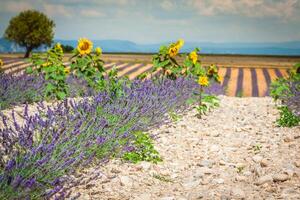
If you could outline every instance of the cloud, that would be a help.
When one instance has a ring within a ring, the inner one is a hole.
[[[96,10],[90,9],[84,9],[86,10],[81,10],[80,13],[80,15],[87,17],[102,17],[106,16],[105,14]]]
[[[55,2],[58,4],[78,6],[92,5],[96,6],[101,5],[111,5],[118,6],[135,5],[137,2],[137,0],[53,0],[50,2],[54,3]]]
[[[57,4],[49,4],[45,3],[43,6],[44,11],[45,9],[46,14],[47,14],[53,17],[58,16],[62,16],[67,17],[69,18],[73,16],[73,12],[70,9],[63,5]]]
[[[162,8],[167,11],[173,10],[175,6],[175,5],[172,1],[168,0],[165,0],[160,3],[161,8]]]
[[[11,1],[7,1],[5,2],[1,3],[5,11],[15,13],[30,9],[32,9],[33,8],[31,4],[28,2],[19,2]]]
[[[223,1],[217,0],[192,0],[187,3],[193,7],[197,10],[198,14],[206,16],[222,15],[240,15],[250,17],[276,17],[284,19],[287,19],[293,16],[297,13],[297,7],[300,3],[300,0],[240,0],[221,0]]]

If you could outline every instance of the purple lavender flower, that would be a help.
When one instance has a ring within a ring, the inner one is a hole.
[[[96,139],[98,145],[102,145],[106,140],[105,137],[101,136],[98,136]]]
[[[35,178],[30,178],[29,180],[25,181],[24,187],[25,186],[27,188],[31,188],[35,186],[36,182]]]
[[[5,171],[10,171],[16,166],[16,162],[14,158],[10,160],[9,160],[5,168]]]
[[[14,189],[16,189],[21,183],[24,179],[23,178],[21,175],[17,175],[13,180],[11,184]]]
[[[135,148],[134,146],[129,146],[125,147],[124,151],[127,152],[132,152],[136,149]]]

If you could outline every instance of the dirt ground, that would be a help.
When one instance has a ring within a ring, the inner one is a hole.
[[[237,67],[258,68],[263,67],[278,68],[276,67],[284,68],[288,68],[292,67],[296,63],[300,63],[300,56],[267,56],[233,55],[221,55],[201,54],[201,59],[203,64],[206,65],[215,64],[219,66],[228,67]],[[104,53],[103,56],[104,61],[109,62],[109,61],[114,62],[128,62],[147,63],[151,63],[152,54],[108,54]],[[3,57],[19,57],[19,58],[23,56],[23,54],[0,54],[0,58]],[[70,55],[67,54],[65,60],[67,61]],[[179,58],[180,61],[183,58]]]
[[[72,189],[74,195],[81,193],[80,199],[92,200],[96,199],[107,200],[231,200],[273,200],[277,199],[292,200],[299,200],[300,194],[300,159],[299,155],[300,143],[300,127],[287,128],[277,127],[275,122],[278,117],[278,112],[273,101],[270,97],[260,98],[241,98],[220,96],[221,102],[220,107],[201,119],[195,117],[197,111],[191,110],[181,116],[177,122],[161,126],[160,128],[151,130],[150,133],[159,137],[155,142],[155,147],[163,158],[163,163],[153,164],[144,162],[137,164],[125,163],[119,160],[113,160],[98,170],[93,166],[87,173],[99,172],[103,174],[102,178],[98,179],[86,184],[84,180],[89,180],[90,175],[79,177],[83,184],[78,187]]]

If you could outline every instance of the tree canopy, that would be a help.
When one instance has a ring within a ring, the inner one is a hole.
[[[50,19],[44,14],[38,11],[34,10],[28,10],[22,12],[18,15],[14,17],[10,20],[9,24],[5,32],[4,37],[9,40],[15,42],[21,46],[26,48],[25,57],[29,57],[30,53],[33,49],[37,48],[42,45],[50,46],[52,42],[54,35],[54,29],[55,25],[54,21]]]
[[[75,48],[69,45],[61,45],[62,48],[64,53],[71,53],[74,49]]]

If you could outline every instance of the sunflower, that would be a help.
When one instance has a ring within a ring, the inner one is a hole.
[[[70,69],[71,71],[70,67],[65,67],[64,71],[66,75],[67,73],[67,75],[70,74]]]
[[[204,86],[208,86],[209,85],[209,81],[207,76],[200,76],[198,81],[199,85]]]
[[[223,81],[223,77],[222,77],[218,75],[216,79],[217,81],[217,82],[221,83]]]
[[[98,46],[95,50],[95,51],[98,56],[102,54],[102,49],[99,47]]]
[[[3,61],[0,59],[0,67],[4,65]]]
[[[211,65],[208,70],[208,75],[210,75],[210,76],[217,73],[218,71],[216,66],[215,65]]]
[[[195,65],[198,59],[198,56],[196,51],[192,51],[189,55],[189,57],[192,61]]]
[[[62,48],[60,43],[56,43],[55,48],[59,49],[63,49]]]
[[[173,57],[177,55],[179,51],[179,50],[178,46],[174,45],[176,46],[171,46],[169,49],[169,53],[170,57]]]
[[[49,62],[46,62],[41,65],[43,67],[47,67],[51,65],[53,63]]]
[[[63,53],[63,50],[60,43],[56,43],[55,47],[54,47],[59,53]]]
[[[184,44],[184,40],[183,39],[179,39],[176,43],[175,45],[179,47],[180,49]]]
[[[85,38],[81,38],[78,40],[78,44],[77,49],[81,55],[90,54],[93,47],[93,43],[89,40]]]

